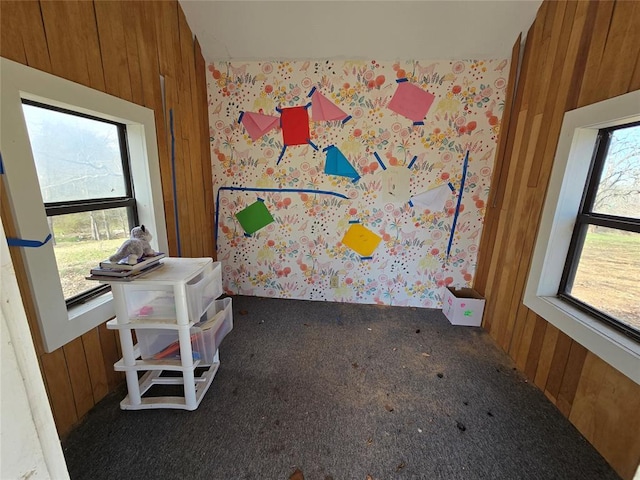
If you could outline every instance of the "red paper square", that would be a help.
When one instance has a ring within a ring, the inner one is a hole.
[[[285,146],[307,144],[310,138],[309,119],[307,108],[303,106],[299,107],[283,108],[281,111],[281,124],[283,136],[283,141]]]

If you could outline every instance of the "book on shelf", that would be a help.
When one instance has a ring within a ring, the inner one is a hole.
[[[148,264],[146,267],[138,270],[127,270],[117,271],[98,268],[90,270],[90,276],[84,277],[88,280],[118,281],[130,281],[145,274],[155,270],[163,265],[161,262],[157,261],[154,263]]]
[[[129,263],[128,258],[125,258],[117,262],[112,262],[108,260],[101,261],[99,264],[100,269],[117,270],[134,271],[143,269],[157,262],[166,256],[165,253],[158,252],[155,256],[140,257],[135,263]]]

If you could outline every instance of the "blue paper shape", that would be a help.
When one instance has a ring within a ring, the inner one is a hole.
[[[358,173],[341,151],[336,147],[332,145],[324,149],[327,153],[325,167],[325,174],[344,176],[350,178],[355,182],[360,179],[360,175]]]

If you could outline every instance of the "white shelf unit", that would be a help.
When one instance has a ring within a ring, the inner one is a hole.
[[[157,408],[171,408],[195,410],[209,387],[220,365],[218,347],[221,340],[233,328],[231,299],[216,300],[222,293],[221,264],[209,258],[164,258],[162,267],[129,282],[101,280],[112,287],[116,318],[106,323],[108,328],[118,330],[123,358],[114,364],[115,370],[125,372],[128,394],[121,403],[121,409],[133,410]],[[143,396],[155,385],[183,385],[183,396]],[[173,343],[179,342],[175,349],[180,358],[153,358],[155,354]],[[207,330],[202,330],[196,325],[209,319]],[[181,375],[163,376],[163,372],[181,372]],[[132,331],[135,330],[139,343],[134,346]],[[199,376],[194,373],[199,366],[205,369]],[[191,348],[195,341],[199,352]],[[139,340],[154,339],[145,343]]]

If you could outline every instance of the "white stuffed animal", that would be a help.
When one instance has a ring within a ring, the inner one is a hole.
[[[156,253],[149,243],[153,236],[146,230],[144,224],[133,228],[130,234],[130,238],[124,242],[115,254],[109,257],[110,262],[116,262],[128,258],[130,263],[135,263],[140,258],[144,256],[154,256]]]

